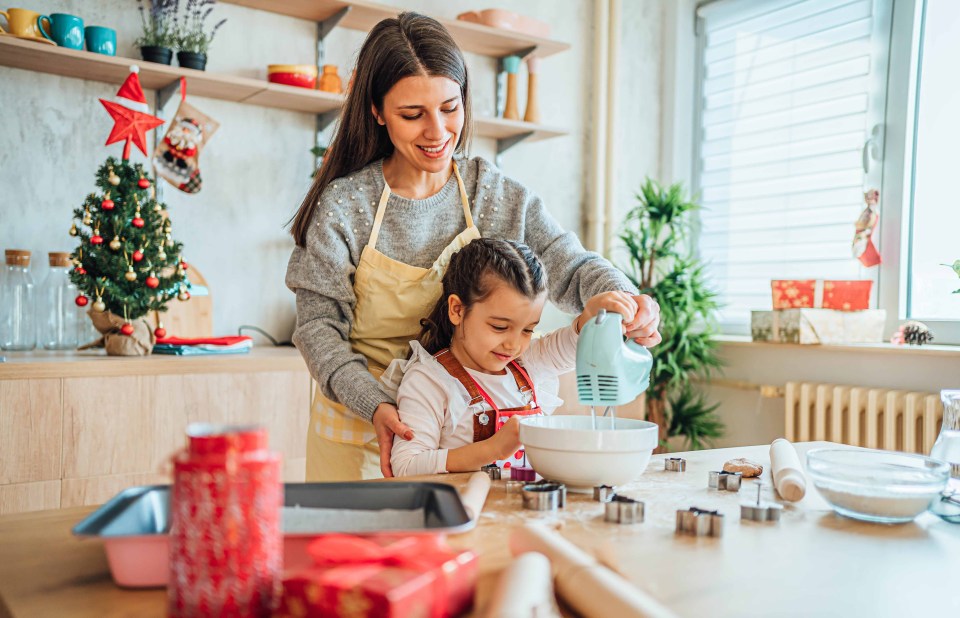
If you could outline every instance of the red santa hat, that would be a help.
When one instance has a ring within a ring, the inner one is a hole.
[[[115,102],[122,106],[132,110],[148,114],[149,110],[145,96],[138,77],[139,69],[138,65],[130,65],[130,73],[119,89],[114,99]]]

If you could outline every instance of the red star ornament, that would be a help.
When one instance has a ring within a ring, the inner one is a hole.
[[[145,133],[163,124],[163,120],[147,113],[148,108],[138,77],[139,67],[132,66],[130,74],[118,91],[115,100],[99,99],[114,120],[114,126],[106,141],[106,145],[125,140],[122,159],[129,160],[131,141],[146,155],[146,142]]]

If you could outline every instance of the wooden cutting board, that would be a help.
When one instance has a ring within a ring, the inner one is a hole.
[[[213,308],[211,292],[203,274],[191,263],[186,273],[193,288],[190,299],[186,301],[181,301],[175,298],[168,303],[166,312],[154,314],[153,321],[155,326],[162,321],[168,337],[196,338],[213,336]]]

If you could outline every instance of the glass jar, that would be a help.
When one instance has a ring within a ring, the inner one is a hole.
[[[31,350],[35,348],[37,335],[34,282],[30,273],[30,252],[23,250],[5,250],[6,268],[0,296],[0,350]]]
[[[59,252],[52,252],[48,255],[50,270],[43,284],[39,290],[39,298],[41,322],[40,327],[40,344],[44,349],[57,350],[76,349],[78,342],[78,332],[82,310],[76,304],[75,300],[78,294],[77,286],[72,283],[69,276],[71,262],[69,253]]]
[[[936,501],[930,506],[933,512],[951,523],[960,523],[960,390],[944,390],[940,392],[943,405],[943,414],[941,430],[937,439],[931,451],[931,457],[949,463],[951,471],[951,478],[941,500]]]

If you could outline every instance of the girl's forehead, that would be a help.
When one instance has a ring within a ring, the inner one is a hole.
[[[415,106],[438,106],[451,99],[459,99],[461,89],[458,83],[444,76],[428,76],[416,75],[403,78],[396,82],[390,90],[385,94],[385,103],[398,107]]]
[[[487,314],[505,317],[515,317],[519,319],[526,319],[531,312],[537,313],[542,309],[546,299],[546,293],[541,293],[537,298],[530,298],[517,290],[509,284],[498,279],[493,285],[494,286],[483,300],[477,303]]]

